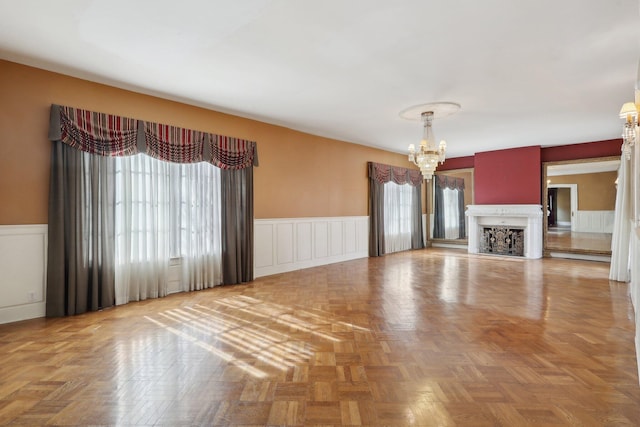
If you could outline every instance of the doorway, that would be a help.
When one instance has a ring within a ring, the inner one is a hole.
[[[549,231],[576,231],[576,215],[578,203],[577,196],[577,184],[548,184],[547,213],[547,225]]]

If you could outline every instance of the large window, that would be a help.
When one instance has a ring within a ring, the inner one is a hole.
[[[369,256],[381,256],[387,253],[411,249],[423,248],[421,193],[422,176],[419,170],[411,169],[372,162],[368,162],[369,184]]]
[[[115,200],[116,212],[115,219],[117,241],[121,242],[126,238],[140,242],[139,251],[144,248],[143,243],[157,238],[166,245],[166,250],[171,258],[182,258],[191,254],[195,236],[204,234],[212,237],[220,235],[220,211],[219,180],[220,170],[207,163],[183,164],[171,163],[157,160],[145,155],[140,154],[135,156],[114,158],[116,185]],[[220,253],[220,241],[218,237],[204,240],[202,250],[207,253]]]
[[[221,256],[220,170],[208,163],[181,164],[165,162],[142,154],[115,158],[115,197],[116,295],[118,303],[144,298],[146,291],[139,286],[139,281],[165,282],[169,259],[179,259],[183,276],[182,284],[192,286],[193,282],[185,277],[194,267],[200,276],[204,272],[200,286],[205,287],[220,284]]]
[[[221,284],[242,283],[253,279],[253,166],[257,166],[256,144],[252,141],[70,107],[52,105],[49,137],[52,141],[48,234],[47,317],[82,313],[130,301],[165,296],[171,279],[171,291],[203,289]]]
[[[384,223],[385,245],[385,253],[389,253],[411,249],[412,240],[412,230],[414,206],[414,188],[408,184],[399,185],[393,182],[388,182],[384,184]]]

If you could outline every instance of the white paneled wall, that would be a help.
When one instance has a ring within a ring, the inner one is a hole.
[[[306,268],[360,258],[368,257],[368,216],[359,217],[296,218],[290,219],[260,219],[254,221],[254,276],[258,277]]]
[[[630,257],[631,261],[630,266],[631,280],[629,286],[630,297],[634,308],[635,320],[635,343],[637,358],[638,371],[640,374],[640,289],[640,227],[637,227],[632,233],[630,245]]]
[[[575,232],[581,232],[612,233],[615,211],[579,211],[576,212],[576,223]]]
[[[0,230],[0,323],[6,323],[45,316],[46,278],[47,236],[47,225],[1,225]]]

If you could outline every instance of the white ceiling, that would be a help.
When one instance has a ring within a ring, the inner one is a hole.
[[[56,0],[0,0],[0,58],[107,84],[280,125],[310,133],[399,152],[420,139],[422,124],[400,118],[399,113],[408,107],[426,102],[451,101],[462,104],[460,113],[434,121],[435,137],[448,141],[448,158],[503,148],[536,145],[549,146],[619,138],[622,126],[617,114],[622,103],[633,98],[640,54],[640,17],[638,0],[270,0]]]

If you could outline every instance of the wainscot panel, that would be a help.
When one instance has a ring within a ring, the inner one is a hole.
[[[259,277],[366,257],[368,256],[368,216],[349,217],[264,219],[255,220],[254,225],[255,232],[254,237],[254,276]]]
[[[0,324],[41,317],[45,317],[46,276],[47,251],[47,225],[0,225]]]
[[[576,214],[576,224],[575,231],[578,232],[613,233],[613,226],[615,211],[582,211],[578,210]]]

